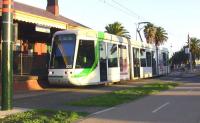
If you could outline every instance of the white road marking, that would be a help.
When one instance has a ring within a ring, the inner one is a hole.
[[[96,112],[91,115],[96,115],[110,110],[115,109],[115,107],[112,107],[110,108]]]
[[[166,106],[170,104],[169,102],[166,103],[160,106],[154,110],[153,109],[152,113],[156,113],[157,112]]]

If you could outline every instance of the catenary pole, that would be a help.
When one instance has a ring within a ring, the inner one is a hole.
[[[13,4],[13,0],[2,0],[2,65],[1,63],[2,69],[2,91],[1,110],[11,110],[13,107],[13,51],[12,47],[14,38],[13,27],[13,11],[14,13]]]

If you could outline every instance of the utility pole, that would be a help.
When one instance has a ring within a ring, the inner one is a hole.
[[[192,59],[191,46],[191,41],[188,33],[188,39],[189,51],[189,58],[190,68],[190,72],[192,72]]]
[[[13,28],[13,15],[14,9],[13,4],[13,0],[2,0],[2,65],[1,63],[2,69],[2,89],[1,110],[11,110],[13,107],[13,69],[13,46],[14,37]]]

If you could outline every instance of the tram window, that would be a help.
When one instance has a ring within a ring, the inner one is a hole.
[[[146,67],[146,55],[145,57],[146,53],[145,55],[145,49],[140,49],[140,57],[141,63],[141,67]]]
[[[163,65],[166,66],[167,66],[167,57],[166,53],[163,53]]]
[[[152,65],[151,60],[151,53],[150,52],[146,52],[147,65],[147,67],[151,67],[151,63]]]
[[[133,61],[134,67],[140,67],[140,63],[139,54],[139,49],[137,48],[133,48]]]
[[[73,68],[74,55],[75,49],[76,39],[76,35],[72,34],[63,34],[61,35],[57,35],[54,39],[53,44],[52,48],[53,47],[52,51],[50,64],[50,68],[57,69],[69,69]]]
[[[76,68],[91,68],[94,63],[95,59],[95,54],[94,41],[90,40],[80,40],[79,42],[78,53],[76,63]]]
[[[107,57],[106,54],[107,56],[106,49],[106,43],[104,42],[100,42],[99,46],[100,52],[100,59],[103,60],[104,58],[104,61]]]
[[[117,53],[117,45],[115,44],[108,43],[107,47],[108,45],[107,49],[108,47],[108,67],[118,67]]]
[[[170,65],[169,64],[169,56],[167,52],[166,54],[166,66]]]

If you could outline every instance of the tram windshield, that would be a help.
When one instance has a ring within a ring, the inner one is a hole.
[[[50,64],[50,68],[53,69],[69,69],[73,68],[74,55],[75,49],[76,39],[76,35],[74,34],[63,34],[59,35],[56,35],[53,41],[52,51]]]

